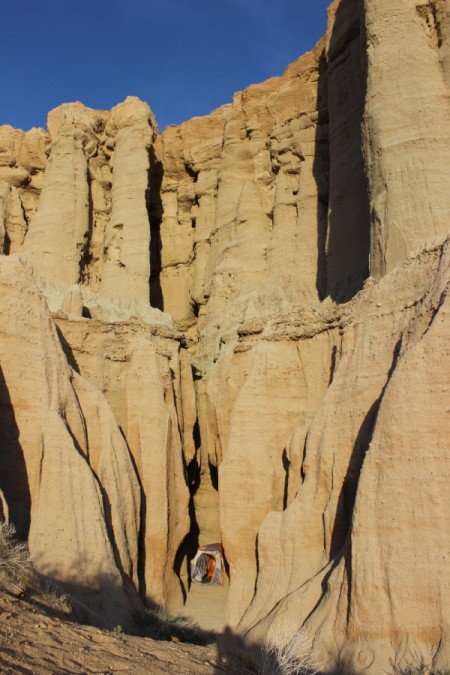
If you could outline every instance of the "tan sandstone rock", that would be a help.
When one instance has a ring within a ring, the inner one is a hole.
[[[134,303],[141,306],[147,307],[149,303],[149,288],[150,266],[149,261],[150,227],[146,201],[148,184],[147,172],[149,168],[149,150],[157,130],[156,123],[148,105],[130,96],[126,101],[112,109],[105,130],[106,135],[114,144],[114,152],[111,164],[113,179],[111,194],[111,214],[105,233],[104,248],[105,260],[99,290],[100,301],[105,301],[127,308]]]
[[[45,303],[16,256],[1,259],[0,269],[3,318],[0,339],[1,344],[3,424],[8,441],[3,450],[2,488],[9,506],[10,516],[21,536],[29,535],[30,550],[37,570],[65,585],[73,594],[114,625],[130,622],[130,607],[124,588],[135,575],[140,514],[140,497],[138,481],[126,446],[107,403],[99,391],[89,394],[89,385],[74,375],[67,363]],[[94,440],[88,444],[91,434],[96,440],[98,450],[94,458]],[[89,405],[83,413],[83,400],[90,397]],[[122,563],[118,568],[116,555]]]
[[[272,623],[305,624],[327,665],[366,663],[367,672],[380,672],[389,662],[422,653],[428,663],[441,649],[441,658],[446,655],[446,642],[418,629],[417,619],[425,627],[424,616],[434,616],[436,602],[441,619],[433,621],[438,634],[446,634],[448,623],[446,592],[433,593],[433,580],[443,574],[440,562],[448,558],[447,518],[433,518],[433,541],[423,556],[416,544],[403,545],[402,537],[411,542],[411,526],[418,538],[429,541],[427,515],[436,506],[436,513],[445,513],[446,496],[439,483],[429,488],[429,476],[416,468],[431,457],[445,462],[445,428],[430,430],[444,415],[443,385],[419,386],[424,407],[429,411],[421,431],[410,431],[409,421],[402,427],[400,411],[414,415],[404,393],[396,397],[396,411],[381,442],[383,458],[372,459],[379,430],[383,428],[383,413],[391,388],[413,353],[427,342],[448,281],[448,240],[445,245],[424,253],[364,292],[353,304],[354,318],[344,330],[338,365],[329,389],[318,409],[308,432],[301,472],[304,477],[296,497],[283,514],[269,514],[258,532],[259,576],[256,594],[242,624],[244,628],[260,623],[252,632],[254,640]],[[425,382],[441,359],[442,348],[427,350]],[[396,600],[401,594],[407,568],[410,604]],[[409,372],[407,390],[414,392],[413,382],[421,375],[416,363]],[[427,556],[432,549],[437,560],[436,576],[424,572],[434,567]],[[416,520],[416,504],[424,499],[429,505]],[[363,526],[361,521],[378,523],[379,535]],[[399,474],[394,474],[392,462],[399,452]],[[404,481],[416,481],[416,491],[405,487]],[[427,498],[428,489],[436,490],[436,498]],[[431,448],[423,443],[423,437],[433,439]],[[371,515],[360,514],[365,503]],[[390,580],[389,568],[400,576]],[[364,541],[359,537],[360,526],[366,534]],[[395,435],[396,441],[389,441],[386,433]],[[370,498],[370,490],[377,490],[377,497]],[[360,559],[365,561],[365,577],[361,567]],[[411,294],[415,283],[416,301]],[[380,603],[380,610],[371,612]]]
[[[46,171],[38,210],[32,220],[21,253],[22,258],[32,264],[35,275],[48,290],[51,308],[58,309],[61,304],[59,297],[67,287],[80,282],[80,261],[84,251],[85,241],[89,227],[89,193],[87,177],[87,160],[85,150],[94,136],[96,126],[100,123],[101,115],[79,103],[62,106],[49,115],[48,125],[52,142],[48,166]]]
[[[0,127],[0,243],[4,254],[20,252],[52,310],[58,333],[37,292],[18,262],[5,261],[3,382],[5,467],[1,510],[26,534],[31,514],[30,541],[40,568],[77,588],[74,560],[94,548],[92,569],[81,566],[87,587],[99,589],[92,606],[109,613],[98,577],[111,579],[118,603],[129,608],[138,587],[142,598],[178,610],[190,588],[186,560],[197,545],[222,541],[230,570],[227,621],[253,642],[303,630],[326,668],[377,674],[394,665],[402,668],[415,655],[440,667],[448,667],[448,501],[446,497],[448,325],[447,305],[449,208],[447,182],[448,165],[449,1],[334,0],[329,7],[327,33],[314,49],[290,65],[281,77],[251,86],[210,115],[167,128],[159,137],[149,105],[131,97],[109,111],[93,111],[78,103],[62,106],[49,114],[49,132]],[[56,494],[61,496],[64,527],[52,509]],[[53,552],[48,552],[49,531],[59,532]],[[16,274],[24,281],[22,290],[7,275]],[[70,517],[79,493],[83,505]]]
[[[7,254],[16,252],[21,248],[27,232],[30,220],[36,210],[42,184],[44,170],[46,166],[46,147],[48,143],[48,134],[42,129],[32,129],[26,133],[8,125],[0,126],[0,239],[3,252]]]
[[[443,10],[449,3],[416,3],[411,0],[394,2],[377,2],[366,0],[364,4],[366,33],[367,89],[364,122],[364,143],[371,197],[371,273],[376,277],[382,276],[412,251],[416,251],[422,244],[448,232],[450,205],[445,169],[450,159],[450,143],[447,132],[449,123],[448,81],[441,63],[440,43],[448,50],[447,34],[450,18]],[[392,13],[397,20],[386,21],[386,13]],[[396,30],[400,23],[403,31]],[[437,5],[441,10],[436,14]]]

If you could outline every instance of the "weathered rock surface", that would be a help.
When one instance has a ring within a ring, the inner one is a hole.
[[[450,202],[447,188],[449,156],[449,2],[444,0],[417,5],[411,1],[335,0],[328,9],[328,31],[315,49],[289,66],[283,75],[236,94],[231,104],[156,135],[156,123],[147,104],[131,97],[108,113],[69,103],[49,113],[48,132],[0,127],[0,239],[5,254],[18,252],[48,303],[52,318],[28,274],[15,258],[0,260],[5,319],[0,334],[3,376],[1,508],[29,538],[38,568],[78,590],[97,588],[93,608],[107,614],[113,601],[126,608],[138,598],[179,610],[190,587],[186,562],[198,545],[222,540],[230,570],[227,621],[253,641],[304,625],[325,666],[375,674],[419,656],[442,667],[449,665],[449,506],[446,488],[448,456],[448,287]],[[103,595],[105,578],[118,590],[114,600]],[[90,560],[87,570],[75,560]]]
[[[148,312],[150,265],[149,254],[150,238],[149,215],[147,209],[148,172],[150,165],[149,151],[158,128],[148,105],[137,100],[128,100],[112,109],[105,128],[106,144],[114,142],[114,151],[111,163],[111,170],[113,174],[111,193],[111,215],[106,227],[103,253],[106,257],[101,275],[98,298],[125,308],[133,302]]]
[[[36,210],[42,185],[43,176],[46,165],[46,148],[48,144],[48,134],[42,129],[33,129],[26,133],[8,125],[0,127],[0,247],[3,253],[12,253],[20,249],[23,243],[28,230],[29,222]]]
[[[130,623],[130,607],[124,587],[136,577],[140,510],[139,484],[124,439],[102,394],[80,378],[68,366],[46,304],[18,259],[14,256],[0,259],[2,319],[1,336],[2,394],[2,426],[7,440],[2,445],[2,489],[9,507],[9,516],[22,536],[27,536],[37,571],[63,583],[80,599],[109,621]]]
[[[140,525],[140,553],[141,577],[135,580],[136,588],[140,587],[147,600],[175,610],[182,606],[182,589],[187,586],[186,570],[179,570],[181,582],[174,572],[175,559],[181,544],[190,529],[188,510],[189,492],[186,480],[183,450],[192,444],[193,428],[196,419],[195,402],[189,394],[193,387],[191,371],[183,368],[180,352],[180,334],[160,326],[149,326],[139,321],[111,324],[93,320],[72,321],[58,315],[56,322],[71,365],[93,385],[93,391],[103,392],[128,447],[139,482],[143,508],[134,512]],[[93,443],[99,442],[94,434]]]
[[[441,647],[439,637],[445,629],[448,615],[445,568],[450,550],[447,519],[448,499],[440,481],[446,474],[441,462],[448,462],[445,391],[446,386],[432,375],[446,350],[438,339],[421,361],[435,386],[418,385],[421,393],[415,396],[421,365],[414,357],[428,342],[438,315],[444,325],[445,301],[449,280],[449,242],[424,253],[368,289],[347,307],[346,326],[338,343],[338,358],[332,380],[309,428],[307,440],[295,448],[302,456],[301,469],[302,481],[294,500],[283,513],[269,513],[258,532],[259,573],[256,594],[242,622],[243,628],[253,626],[261,616],[266,617],[252,633],[256,640],[271,622],[284,622],[288,625],[306,621],[324,657],[336,660],[348,658],[360,667],[365,659],[378,673],[389,666],[389,661],[415,650],[405,637],[420,634],[414,616],[420,615],[425,636],[425,615],[435,627],[417,648],[429,663],[441,648],[440,658],[447,657],[445,642]],[[388,432],[382,416],[399,373],[403,373],[403,391],[397,393]],[[418,540],[426,541],[436,539],[426,550],[433,550],[436,562],[429,564],[428,553],[422,556]],[[398,599],[405,584],[403,576],[408,569],[409,604]],[[442,577],[443,590],[435,593],[435,580]],[[389,642],[396,633],[396,649]],[[419,422],[422,409],[426,420]],[[429,505],[421,509],[422,499]],[[380,641],[374,649],[371,641]]]
[[[83,253],[85,236],[89,226],[89,196],[87,171],[88,167],[84,147],[89,145],[95,128],[99,123],[100,115],[79,104],[67,105],[67,104],[49,114],[48,124],[50,137],[54,139],[43,183],[38,209],[30,225],[29,231],[23,246],[22,257],[31,262],[37,277],[42,279],[53,290],[63,292],[66,287],[79,282],[80,262]]]
[[[448,2],[372,2],[365,0],[364,5],[367,48],[367,88],[363,140],[367,163],[371,201],[371,269],[373,276],[379,277],[392,269],[405,255],[420,248],[426,240],[431,241],[437,236],[447,233],[450,202],[445,170],[450,158],[450,140],[447,132],[450,112],[448,97],[449,82],[442,64],[443,55],[448,47]],[[395,21],[386,21],[387,12],[395,15]],[[399,22],[402,26],[401,34],[396,28]]]

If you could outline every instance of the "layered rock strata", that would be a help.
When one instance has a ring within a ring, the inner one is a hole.
[[[448,457],[447,306],[450,206],[446,187],[448,159],[448,1],[423,3],[335,0],[328,10],[328,32],[313,50],[288,67],[283,75],[236,94],[231,104],[156,135],[156,123],[147,105],[131,97],[108,113],[69,103],[49,113],[48,131],[0,128],[0,237],[7,256],[0,261],[5,322],[0,333],[2,376],[1,510],[29,540],[38,570],[61,581],[107,619],[121,610],[124,622],[141,601],[180,610],[189,588],[187,561],[197,545],[222,541],[230,571],[227,621],[250,641],[286,636],[302,627],[324,666],[377,674],[418,657],[441,668],[449,664],[449,506],[446,489]]]

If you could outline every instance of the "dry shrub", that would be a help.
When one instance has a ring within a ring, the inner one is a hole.
[[[15,538],[16,531],[13,525],[0,521],[0,591],[6,591],[15,595],[26,594],[27,599],[33,602],[37,602],[62,615],[70,615],[72,611],[72,605],[70,596],[63,592],[58,586],[48,579],[40,579],[33,567],[27,543],[19,541]]]
[[[63,615],[69,615],[73,612],[72,599],[69,594],[65,593],[57,584],[49,580],[41,581],[39,593],[35,594],[32,594],[32,599],[35,595],[43,605],[45,605],[49,608]]]
[[[319,666],[314,652],[313,641],[308,632],[302,628],[293,628],[287,625],[280,625],[276,628],[271,630],[270,636],[262,648],[261,665],[259,675],[315,675]]]
[[[30,588],[35,588],[38,584],[36,576],[33,569],[27,544],[19,541],[15,539],[15,529],[13,525],[0,522],[0,589],[15,592],[22,592]]]

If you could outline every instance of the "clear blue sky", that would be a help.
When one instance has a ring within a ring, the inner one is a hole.
[[[177,124],[194,116],[206,114],[218,106],[231,101],[234,92],[281,73],[290,62],[313,47],[325,29],[327,0],[0,0],[2,32],[0,43],[0,124],[9,124],[26,130],[34,126],[45,126],[47,112],[62,103],[79,100],[90,107],[109,109],[129,95],[136,95],[150,104],[161,130],[168,124]]]

